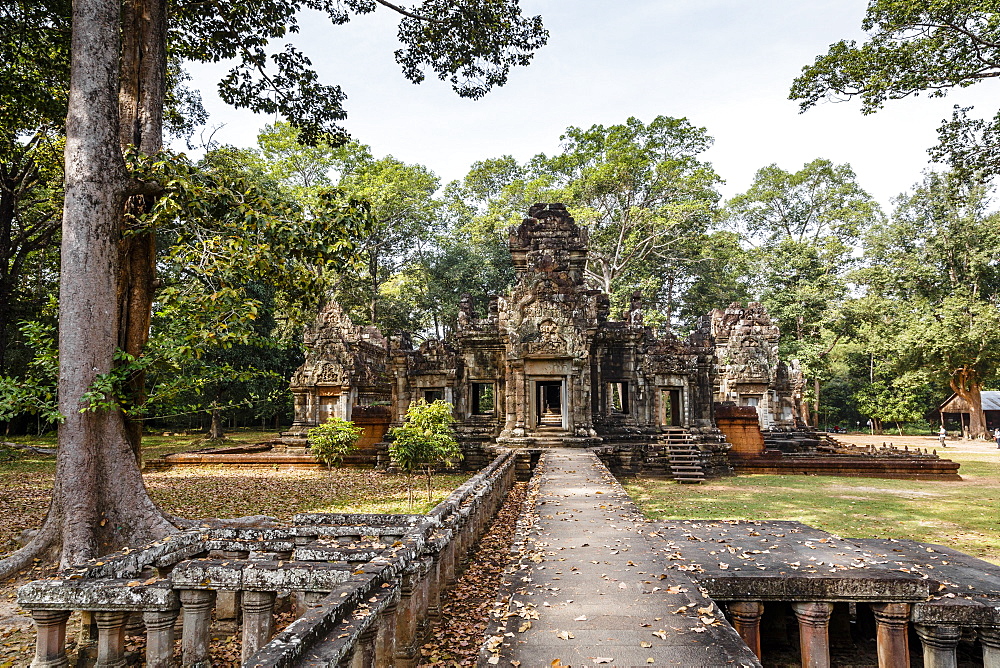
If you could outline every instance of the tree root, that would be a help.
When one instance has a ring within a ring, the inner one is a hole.
[[[5,580],[32,566],[35,560],[53,557],[53,552],[59,547],[61,534],[58,521],[52,521],[47,517],[41,527],[26,545],[0,560],[0,581]]]
[[[16,449],[27,451],[35,454],[46,455],[57,455],[58,450],[54,448],[39,448],[39,447],[16,443],[12,442],[0,441],[0,445]]]

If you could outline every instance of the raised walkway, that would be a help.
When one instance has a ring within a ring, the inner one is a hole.
[[[603,664],[618,666],[761,666],[757,659],[696,582],[680,572],[668,569],[662,550],[654,549],[660,539],[646,535],[651,530],[618,482],[589,450],[553,449],[545,453],[534,476],[514,548],[520,553],[520,562],[509,578],[507,593],[497,609],[479,665],[522,666],[591,666]]]

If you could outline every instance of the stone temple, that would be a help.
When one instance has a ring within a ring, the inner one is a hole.
[[[791,428],[802,423],[802,378],[796,367],[777,360],[778,330],[759,304],[735,305],[700,318],[693,332],[685,338],[644,325],[639,296],[634,297],[623,321],[610,320],[610,297],[586,284],[584,273],[588,252],[588,229],[578,226],[562,204],[534,205],[523,223],[510,231],[509,246],[517,278],[510,293],[490,300],[487,318],[476,318],[468,298],[462,302],[455,332],[444,340],[430,339],[415,347],[408,336],[385,337],[374,328],[354,325],[334,302],[329,304],[306,335],[307,360],[292,379],[296,422],[284,438],[287,445],[303,445],[305,431],[334,415],[345,418],[382,414],[385,426],[400,421],[411,401],[443,399],[453,404],[460,439],[469,451],[496,443],[516,447],[601,446],[614,453],[647,452],[679,441],[697,450],[710,471],[723,472],[727,467],[725,453],[730,447],[715,423],[715,402],[755,407],[761,428]]]

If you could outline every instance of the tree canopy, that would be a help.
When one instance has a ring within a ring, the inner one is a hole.
[[[863,113],[869,114],[880,110],[886,101],[924,93],[932,97],[945,97],[951,89],[963,88],[1000,76],[1000,14],[995,3],[981,0],[870,0],[861,28],[869,32],[869,38],[860,44],[853,40],[842,40],[830,46],[829,51],[804,68],[793,84],[790,97],[800,100],[800,108],[805,111],[824,99],[860,99]],[[952,117],[939,128],[939,145],[932,150],[933,156],[967,172],[984,171],[991,174],[1000,173],[1000,111],[992,119],[970,118],[967,113],[970,108],[956,108]]]

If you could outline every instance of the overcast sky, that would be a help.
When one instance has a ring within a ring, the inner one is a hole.
[[[839,39],[863,37],[860,26],[866,4],[864,0],[621,0],[521,0],[525,14],[542,14],[551,38],[529,67],[512,70],[507,85],[474,102],[457,97],[446,83],[434,79],[415,86],[404,79],[394,59],[397,16],[384,8],[339,27],[317,17],[305,19],[302,32],[291,40],[311,57],[324,83],[340,85],[348,96],[346,127],[353,137],[371,146],[377,155],[390,154],[403,161],[428,165],[444,182],[462,177],[474,161],[510,153],[522,161],[539,152],[555,152],[565,127],[620,123],[631,115],[647,122],[659,114],[686,118],[709,131],[716,143],[706,155],[726,182],[722,191],[726,198],[746,189],[757,169],[772,162],[791,172],[819,156],[854,166],[859,182],[883,204],[915,183],[928,165],[926,149],[935,142],[935,130],[954,104],[973,105],[991,117],[1000,103],[1000,86],[988,82],[941,99],[915,98],[892,102],[880,113],[863,117],[856,102],[825,104],[799,115],[796,103],[787,99],[791,83],[801,68]],[[191,67],[195,87],[201,89],[212,126],[222,124],[213,139],[241,146],[253,145],[258,129],[275,119],[232,110],[216,98],[215,83],[227,71],[223,64]]]

